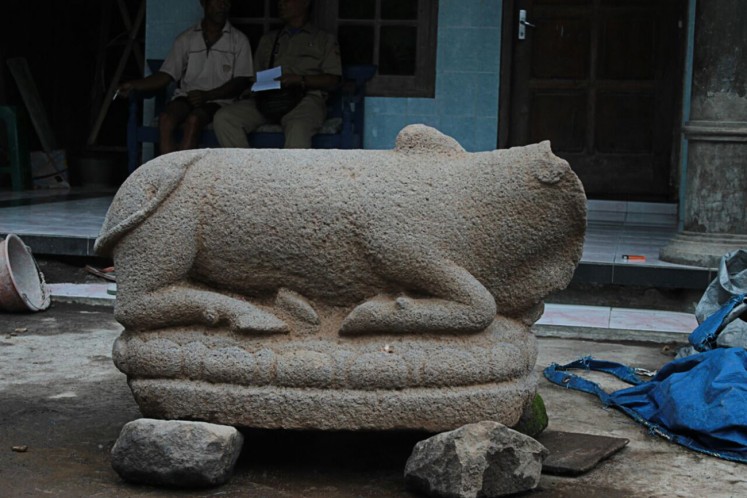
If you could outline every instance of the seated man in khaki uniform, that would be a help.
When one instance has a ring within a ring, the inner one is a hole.
[[[311,137],[322,127],[326,113],[326,92],[335,88],[339,82],[342,71],[338,44],[334,36],[315,27],[308,23],[311,0],[278,0],[279,15],[285,24],[281,30],[268,32],[260,40],[254,58],[255,70],[259,71],[278,66],[282,66],[281,88],[299,87],[305,90],[305,94],[296,107],[279,118],[285,135],[285,148],[311,148]],[[251,97],[222,108],[216,113],[213,124],[218,140],[223,147],[249,147],[246,134],[271,121],[257,109],[255,97]]]
[[[201,130],[212,120],[215,113],[220,107],[232,102],[249,86],[253,72],[252,55],[249,40],[244,34],[229,23],[228,16],[231,5],[231,0],[199,0],[205,12],[203,19],[196,25],[186,30],[176,38],[169,54],[159,71],[143,79],[122,83],[117,90],[125,97],[131,90],[154,91],[167,87],[173,80],[179,82],[174,95],[159,118],[160,152],[164,154],[176,150],[192,149],[197,147]],[[174,140],[174,130],[183,123],[184,127],[181,143],[176,144]]]

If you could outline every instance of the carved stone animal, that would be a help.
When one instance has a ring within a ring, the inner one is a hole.
[[[417,125],[404,128],[393,151],[346,151],[216,150],[184,152],[160,157],[137,170],[117,193],[95,246],[97,253],[114,255],[118,281],[117,318],[129,329],[152,329],[180,323],[228,324],[234,330],[250,332],[289,332],[289,326],[269,310],[225,292],[260,298],[287,288],[310,301],[339,306],[356,305],[342,323],[340,333],[475,332],[486,328],[497,314],[516,317],[528,312],[549,293],[566,286],[580,257],[585,227],[585,200],[581,184],[565,162],[552,154],[548,142],[521,148],[467,154],[457,142],[433,129]]]
[[[202,420],[220,424],[269,428],[320,429],[400,429],[449,430],[474,421],[493,420],[512,427],[536,395],[536,341],[529,327],[542,313],[542,298],[567,285],[580,258],[585,228],[585,198],[581,183],[565,161],[553,155],[548,142],[508,150],[468,153],[454,140],[429,127],[414,124],[401,131],[394,150],[204,150],[168,154],[143,165],[128,178],[115,197],[95,247],[100,254],[113,254],[118,288],[115,316],[126,328],[114,346],[114,362],[125,374],[143,414],[155,418]]]

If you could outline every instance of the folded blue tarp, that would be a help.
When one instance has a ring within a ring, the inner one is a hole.
[[[642,381],[636,377],[636,371],[624,365],[587,357],[562,366],[554,364],[545,369],[544,376],[557,385],[597,395],[605,405],[617,408],[649,428],[652,432],[689,448],[728,460],[747,463],[747,351],[743,348],[717,348],[670,362],[660,369],[650,381]],[[603,370],[635,386],[607,394],[598,384],[566,372],[570,369]]]

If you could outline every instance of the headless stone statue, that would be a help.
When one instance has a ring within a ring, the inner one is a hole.
[[[113,255],[119,283],[115,315],[126,329],[115,345],[115,364],[128,375],[135,397],[146,416],[203,420],[229,425],[275,428],[448,430],[481,419],[514,425],[537,389],[533,373],[537,345],[528,327],[541,315],[544,296],[567,285],[581,256],[585,226],[585,197],[581,184],[566,162],[553,155],[548,142],[506,150],[467,154],[456,141],[427,126],[413,125],[401,131],[394,150],[208,150],[180,152],[157,158],[135,171],[116,195],[96,244],[98,253]]]

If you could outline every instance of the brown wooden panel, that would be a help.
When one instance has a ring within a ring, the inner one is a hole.
[[[511,74],[507,145],[520,145],[550,139],[555,152],[568,160],[583,182],[588,195],[593,197],[658,200],[671,197],[674,192],[670,178],[676,160],[673,156],[677,142],[676,118],[682,55],[683,32],[681,25],[687,0],[516,0],[510,13],[514,30],[520,9],[526,9],[528,21],[536,24],[537,28],[527,28],[525,39],[519,40],[514,32]]]
[[[553,78],[584,79],[589,77],[590,32],[590,19],[574,18],[552,17],[554,18],[539,18],[535,20],[537,27],[532,30],[532,41],[531,74],[533,78]]]
[[[656,49],[655,42],[655,19],[631,15],[612,15],[600,21],[599,40],[598,79],[625,79],[650,80],[654,78]]]
[[[350,25],[348,26],[340,26],[338,29],[338,38],[340,47],[342,64],[371,64],[374,59],[374,26],[360,26]]]
[[[653,147],[654,115],[655,106],[653,94],[634,94],[603,92],[599,92],[597,96],[595,124],[595,147],[597,152],[614,153],[627,152],[646,153],[651,152]]]
[[[417,19],[418,0],[381,0],[381,19],[390,20],[412,20]]]
[[[584,150],[587,121],[587,97],[585,92],[565,93],[539,93],[533,92],[531,98],[529,122],[529,143],[535,143],[544,140],[551,140],[553,151],[579,152]]]
[[[648,200],[659,197],[663,194],[661,178],[653,156],[648,154],[637,155],[629,154],[624,155],[602,154],[571,154],[557,151],[557,155],[567,160],[574,171],[580,178],[588,195],[598,198],[641,200]]]
[[[415,75],[417,33],[417,28],[405,26],[381,26],[379,57],[379,74],[386,75]]]
[[[376,10],[376,0],[369,0],[343,1],[345,0],[339,2],[338,7],[338,15],[340,19],[374,19]]]

